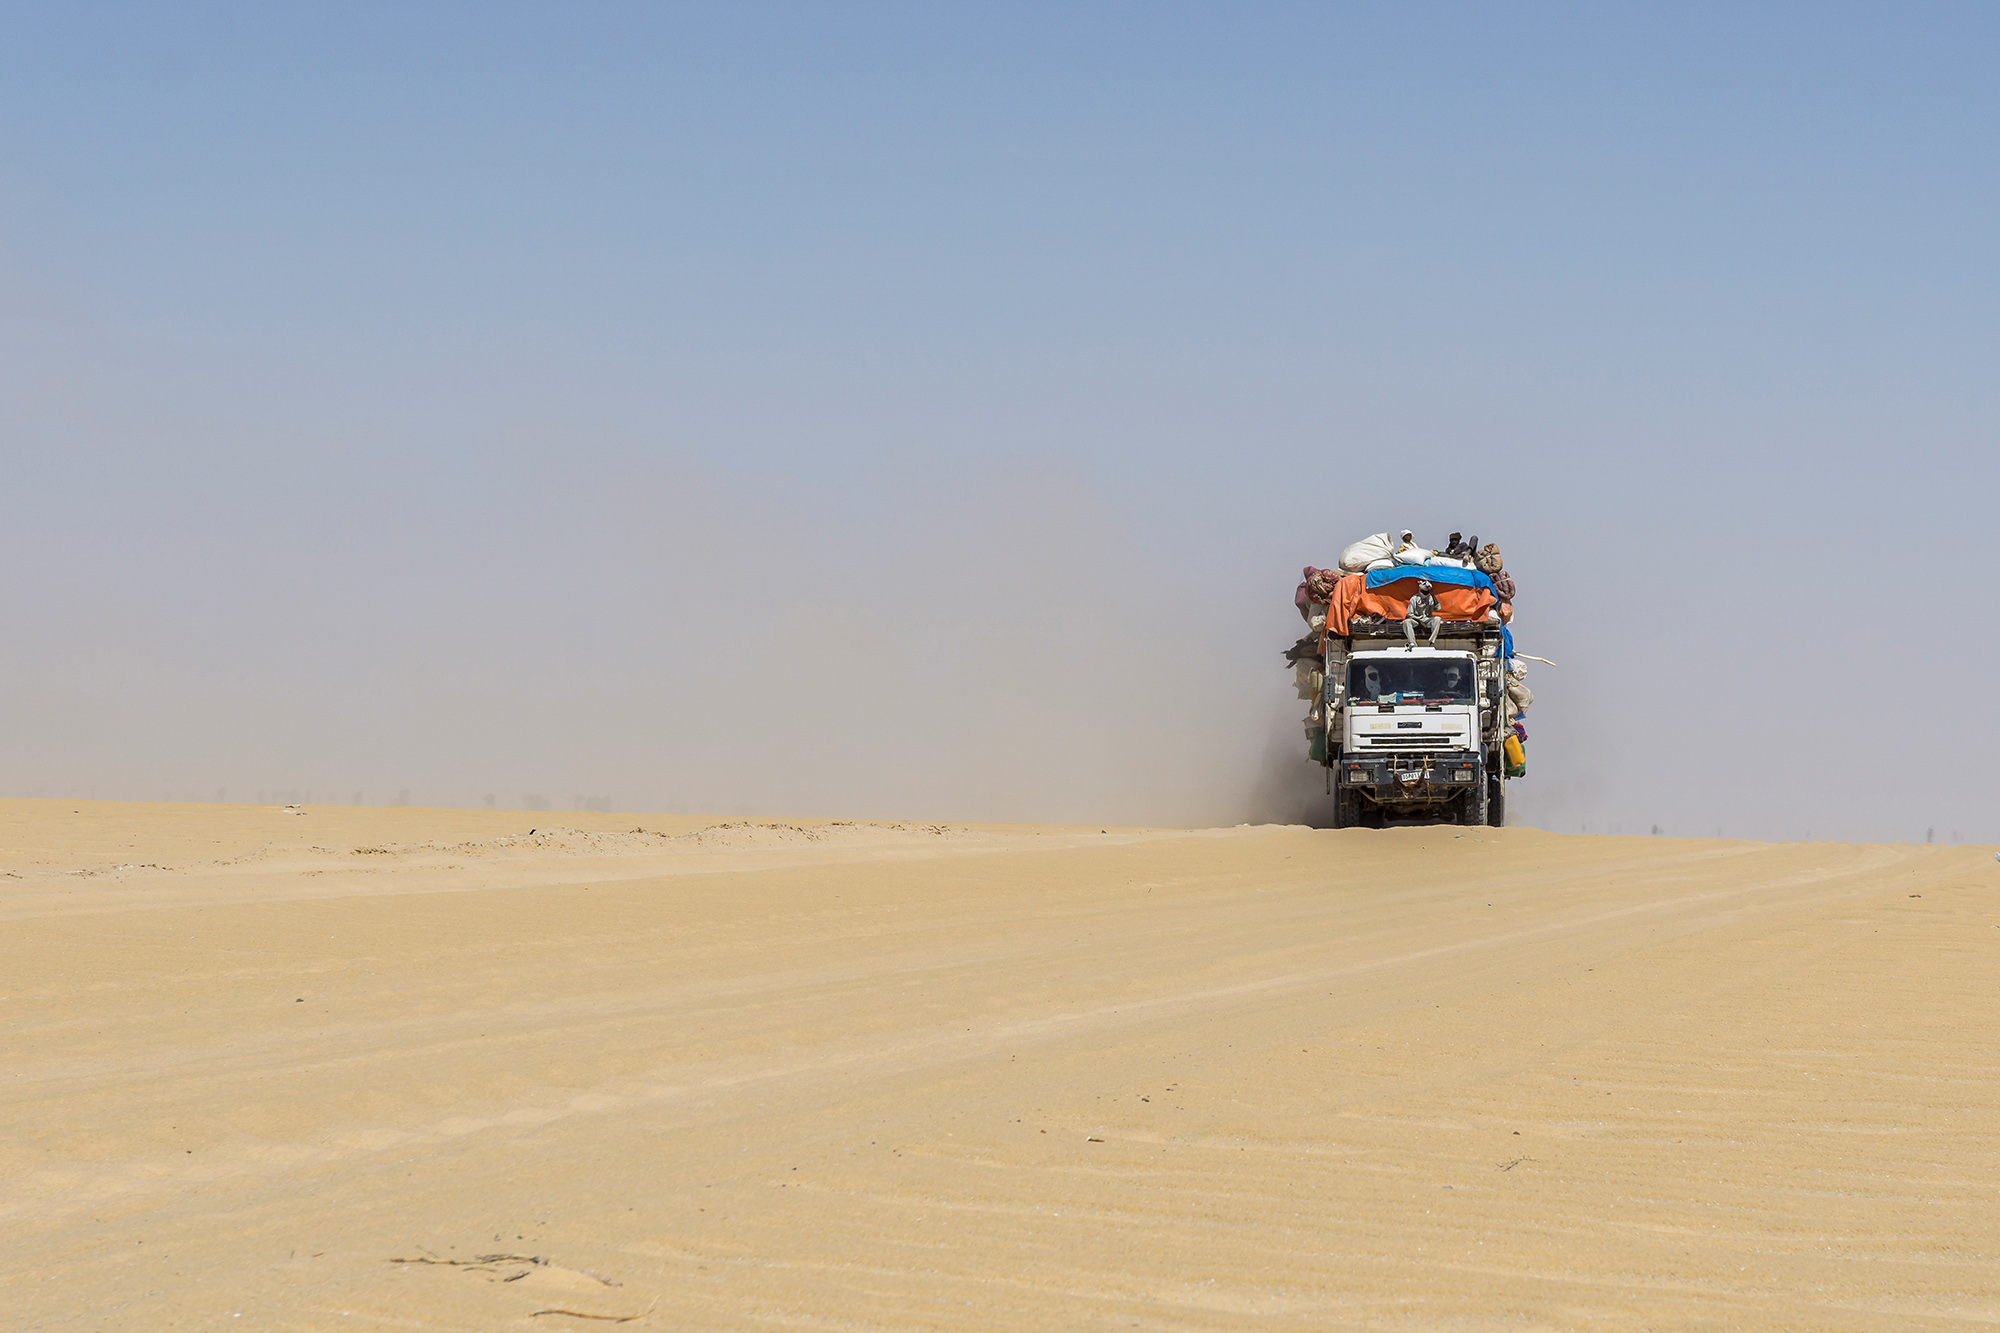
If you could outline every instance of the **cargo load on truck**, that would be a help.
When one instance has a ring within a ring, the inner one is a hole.
[[[1515,651],[1512,626],[1517,589],[1496,545],[1453,533],[1442,550],[1424,547],[1407,529],[1377,534],[1344,547],[1337,568],[1306,567],[1294,598],[1308,631],[1284,656],[1294,665],[1300,697],[1311,702],[1305,723],[1310,759],[1325,768],[1335,827],[1444,820],[1497,826],[1504,821],[1505,781],[1526,774],[1524,714],[1534,699]]]

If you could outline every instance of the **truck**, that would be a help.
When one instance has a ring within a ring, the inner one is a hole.
[[[1501,827],[1504,822],[1508,717],[1506,631],[1497,619],[1442,622],[1435,643],[1408,644],[1401,621],[1361,615],[1346,625],[1344,635],[1322,630],[1322,651],[1296,658],[1295,673],[1300,697],[1311,702],[1305,725],[1311,760],[1324,766],[1334,828],[1440,823]]]

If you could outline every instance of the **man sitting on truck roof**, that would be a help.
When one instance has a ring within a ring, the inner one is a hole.
[[[1432,590],[1432,583],[1427,579],[1419,579],[1417,592],[1411,599],[1403,625],[1405,636],[1411,650],[1415,647],[1417,626],[1427,626],[1429,646],[1435,647],[1441,623],[1438,617],[1439,603]]]

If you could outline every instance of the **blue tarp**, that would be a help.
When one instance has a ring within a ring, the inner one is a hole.
[[[1422,565],[1396,565],[1386,569],[1367,571],[1365,587],[1375,589],[1403,579],[1426,578],[1434,583],[1476,587],[1494,591],[1494,586],[1490,577],[1481,571],[1450,566]]]

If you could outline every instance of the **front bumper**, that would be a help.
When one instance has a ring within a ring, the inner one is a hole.
[[[1456,750],[1421,754],[1411,754],[1342,756],[1337,766],[1336,783],[1371,794],[1379,804],[1437,804],[1474,789],[1487,777],[1480,752]]]

